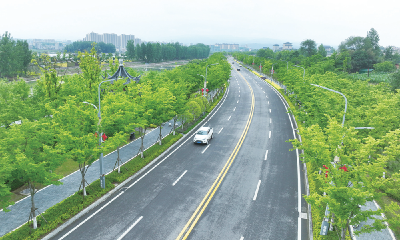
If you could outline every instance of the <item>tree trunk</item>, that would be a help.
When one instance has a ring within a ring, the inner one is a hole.
[[[117,147],[117,155],[118,155],[117,159],[118,163],[118,173],[120,173],[120,162],[119,149],[121,148]]]
[[[144,146],[143,145],[144,143],[145,129],[141,128],[142,135],[141,136],[141,145],[140,149],[141,153],[141,158],[144,158],[143,154],[143,150]]]
[[[160,128],[159,139],[159,145],[162,145],[162,141],[161,143],[162,137],[162,131],[161,133],[162,130],[161,125],[160,123],[159,130]]]
[[[34,200],[35,188],[34,183],[33,185],[30,181],[29,183],[29,185],[31,196],[31,215],[33,223],[33,229],[37,229],[36,212],[35,204]]]
[[[177,118],[177,114],[173,119],[174,120],[173,123],[173,135],[175,135],[175,126]]]
[[[86,183],[85,178],[85,161],[83,164],[79,164],[79,166],[82,178],[81,181],[81,183],[83,191],[83,196],[86,196],[86,192],[85,183]]]

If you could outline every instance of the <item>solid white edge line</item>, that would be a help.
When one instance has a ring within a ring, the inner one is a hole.
[[[186,169],[183,173],[172,185],[173,186],[184,176],[187,171]]]
[[[125,231],[117,240],[121,240],[137,223],[144,217],[142,216],[138,219]]]
[[[265,156],[264,160],[267,160],[268,150],[266,150]]]
[[[301,210],[301,189],[300,174],[299,157],[299,153],[298,149],[296,149],[297,161],[297,167],[298,185],[298,210],[299,214],[298,221],[298,240],[302,239],[301,238],[301,220],[300,216]],[[280,93],[274,88],[272,87],[268,84],[275,92],[278,96],[282,102],[287,112],[287,108],[284,100]],[[291,125],[294,138],[295,140],[296,138],[295,132],[294,128],[289,112],[288,115]]]
[[[222,127],[218,133],[219,135],[220,133],[223,129]]]
[[[259,189],[260,183],[261,185],[261,180],[259,180],[256,190],[254,195],[253,200],[254,202],[256,200]]]
[[[129,186],[125,188],[127,189],[125,191],[130,188],[138,182],[145,176],[149,173],[164,161],[171,155],[176,151],[184,144],[193,137],[193,135],[197,132],[193,132],[193,134],[189,137],[182,143],[173,151],[169,154],[162,160],[158,163],[152,168],[139,178],[133,183]],[[106,204],[101,208],[91,215],[81,223],[68,232],[68,233],[58,240],[60,240],[62,239],[76,229],[84,223],[113,201],[121,195],[124,191],[123,191],[115,197]],[[226,95],[220,105],[205,123],[206,124],[218,111],[225,101],[228,96],[229,91],[229,87],[226,92]]]
[[[208,149],[211,144],[208,144],[206,148],[202,151],[202,154]]]
[[[125,192],[123,191],[120,192],[120,193],[111,200],[105,204],[105,205],[100,208],[95,212],[91,214],[91,215],[76,226],[68,232],[62,236],[62,237],[58,239],[61,240],[68,236],[68,235],[74,231],[83,224],[90,219],[99,212],[107,206],[121,195]]]

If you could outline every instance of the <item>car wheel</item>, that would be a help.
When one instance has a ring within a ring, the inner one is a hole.
[[[211,136],[211,139],[213,139],[213,133]]]

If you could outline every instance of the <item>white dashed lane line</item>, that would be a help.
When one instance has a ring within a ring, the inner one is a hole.
[[[186,174],[187,170],[186,169],[183,173],[172,185],[173,186]]]
[[[261,182],[261,180],[259,180],[256,190],[254,195],[253,200],[254,202],[256,200],[259,189]]]

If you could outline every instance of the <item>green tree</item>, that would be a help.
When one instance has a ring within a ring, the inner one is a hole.
[[[14,42],[11,38],[11,34],[7,32],[5,32],[0,40],[0,77],[4,77],[9,76],[13,73],[13,50]]]
[[[317,53],[317,50],[315,41],[310,39],[308,39],[306,40],[301,42],[300,49],[300,51],[304,56],[309,57]]]
[[[327,53],[324,46],[323,45],[322,43],[318,48],[318,52],[316,52],[322,56],[322,57],[326,57],[327,55]]]
[[[394,62],[388,61],[384,61],[386,62],[377,63],[372,66],[374,66],[374,70],[378,72],[391,72],[395,70],[396,69],[393,63]]]
[[[134,43],[134,40],[129,40],[127,43],[126,50],[127,48],[126,54],[127,58],[131,60],[133,60],[134,59],[136,55]]]
[[[2,139],[0,139],[0,144],[1,142],[0,151],[0,209],[2,209],[6,212],[10,211],[10,210],[6,208],[10,205],[14,204],[11,200],[11,189],[7,183],[13,178],[11,178],[11,174],[15,167],[10,160],[10,158],[6,155],[5,151],[1,149],[1,146],[5,147],[3,142],[2,144]],[[6,133],[1,133],[4,134]]]
[[[99,80],[101,69],[100,64],[99,57],[95,48],[96,44],[94,43],[93,42],[92,48],[90,52],[85,51],[84,53],[80,52],[78,53],[78,57],[80,61],[80,68],[82,71],[86,84],[89,89],[91,89],[92,85],[96,84],[100,81]]]
[[[146,63],[149,63],[154,62],[154,58],[155,54],[154,47],[152,43],[148,42],[146,46]]]
[[[375,220],[373,225],[365,226],[359,231],[355,233],[368,232],[374,230],[380,230],[387,227],[384,223],[388,219],[379,219],[374,217],[374,215],[380,215],[381,209],[374,211],[361,211],[359,205],[365,205],[367,201],[371,201],[382,196],[382,193],[376,190],[383,184],[382,174],[386,161],[386,156],[374,154],[374,158],[369,158],[379,142],[372,138],[366,140],[368,144],[360,144],[360,141],[354,138],[355,134],[355,130],[349,129],[343,129],[341,125],[332,119],[329,119],[329,123],[324,133],[319,129],[314,126],[310,128],[302,130],[302,144],[297,140],[293,141],[295,147],[304,151],[304,161],[311,163],[316,171],[324,165],[328,167],[327,175],[316,175],[319,188],[319,192],[314,192],[309,196],[305,196],[306,201],[313,206],[323,207],[329,205],[329,218],[335,218],[333,223],[340,231],[340,239],[345,239],[349,225],[355,225],[370,218]],[[330,162],[337,156],[339,160],[332,164]],[[395,206],[393,205],[389,207],[393,210]],[[343,170],[343,166],[347,168],[347,171]]]
[[[86,196],[86,180],[85,178],[87,170],[96,159],[101,150],[99,148],[99,141],[98,132],[99,128],[97,122],[97,111],[91,106],[86,106],[83,103],[77,102],[75,97],[70,97],[64,105],[59,107],[54,113],[54,121],[61,133],[59,137],[59,144],[61,144],[65,150],[67,158],[71,159],[78,164],[81,175],[81,183],[79,189],[82,187],[83,193],[83,197]]]
[[[14,125],[6,132],[6,136],[3,140],[1,149],[5,157],[7,157],[12,169],[12,174],[14,178],[27,184],[29,188],[31,196],[31,204],[30,217],[33,221],[33,227],[35,230],[37,226],[36,219],[36,210],[34,197],[38,190],[38,185],[42,185],[46,186],[51,184],[58,185],[63,184],[57,180],[63,177],[52,172],[63,163],[63,149],[58,143],[57,135],[58,131],[54,126],[49,118],[43,118],[38,121],[30,121],[24,118],[21,125]]]

